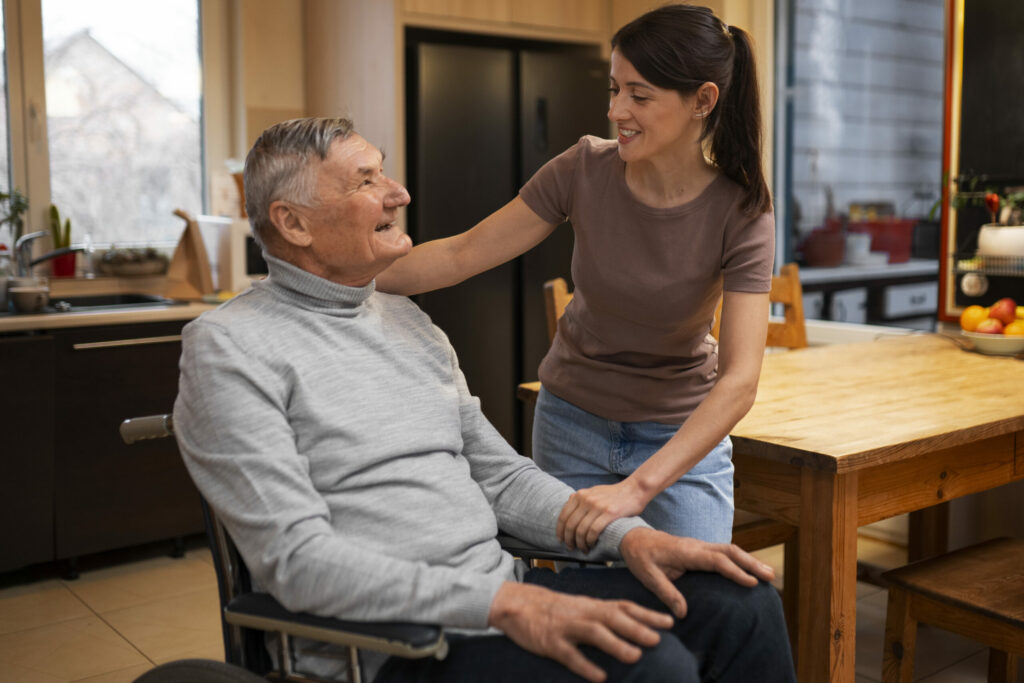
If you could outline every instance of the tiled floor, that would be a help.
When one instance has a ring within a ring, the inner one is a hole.
[[[223,656],[218,612],[216,583],[208,550],[195,548],[179,560],[159,555],[81,572],[81,578],[71,581],[51,578],[0,588],[0,683],[54,683],[76,681],[92,683],[127,683],[156,664],[176,659],[195,657],[219,659]],[[987,655],[983,645],[924,626],[920,631],[915,670],[918,680],[928,683],[980,683],[985,681]],[[887,592],[875,586],[858,584],[858,602],[856,670],[858,683],[879,682]],[[859,542],[859,557],[888,568],[905,562],[905,551],[864,537]],[[781,566],[781,547],[760,552],[759,556],[777,567]]]
[[[78,580],[47,579],[0,589],[0,683],[53,683],[75,681],[94,683],[128,683],[156,664],[182,658],[223,658],[216,581],[208,549],[189,550],[183,559],[157,556],[84,572]]]

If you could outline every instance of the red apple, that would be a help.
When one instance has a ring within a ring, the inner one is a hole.
[[[993,304],[989,310],[989,318],[993,318],[999,320],[1003,325],[1007,325],[1013,322],[1016,317],[1016,302],[1011,298],[1005,297]]]
[[[989,334],[1002,334],[1004,329],[1003,323],[998,319],[990,317],[983,321],[975,328],[975,332]]]

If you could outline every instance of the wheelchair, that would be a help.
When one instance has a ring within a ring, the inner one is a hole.
[[[293,638],[300,637],[345,647],[347,653],[346,666],[348,683],[360,683],[364,680],[358,651],[368,650],[409,658],[435,657],[443,659],[448,649],[441,626],[410,623],[349,621],[289,611],[270,595],[253,589],[248,569],[233,542],[207,502],[201,498],[204,521],[217,578],[226,662],[206,660],[180,660],[160,665],[138,677],[134,683],[263,683],[267,680],[318,683],[324,680],[294,670]],[[120,426],[121,437],[128,445],[140,440],[173,437],[173,415],[165,414],[126,419]],[[561,554],[536,548],[511,536],[500,534],[498,539],[504,549],[513,555],[529,561],[542,560],[579,562]],[[267,633],[276,635],[276,666],[266,647]]]

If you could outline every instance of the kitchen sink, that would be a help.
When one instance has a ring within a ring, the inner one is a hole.
[[[129,309],[143,307],[182,305],[187,302],[179,301],[156,295],[119,293],[115,294],[72,296],[52,297],[44,312],[70,312],[103,309]]]

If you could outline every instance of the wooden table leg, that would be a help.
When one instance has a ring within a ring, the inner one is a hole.
[[[910,513],[908,527],[908,561],[912,562],[945,553],[948,548],[949,524],[949,502],[944,502],[939,504]]]
[[[843,474],[806,469],[802,471],[801,488],[799,543],[799,559],[798,678],[802,683],[853,683],[855,676],[856,565],[857,501],[857,473]]]

